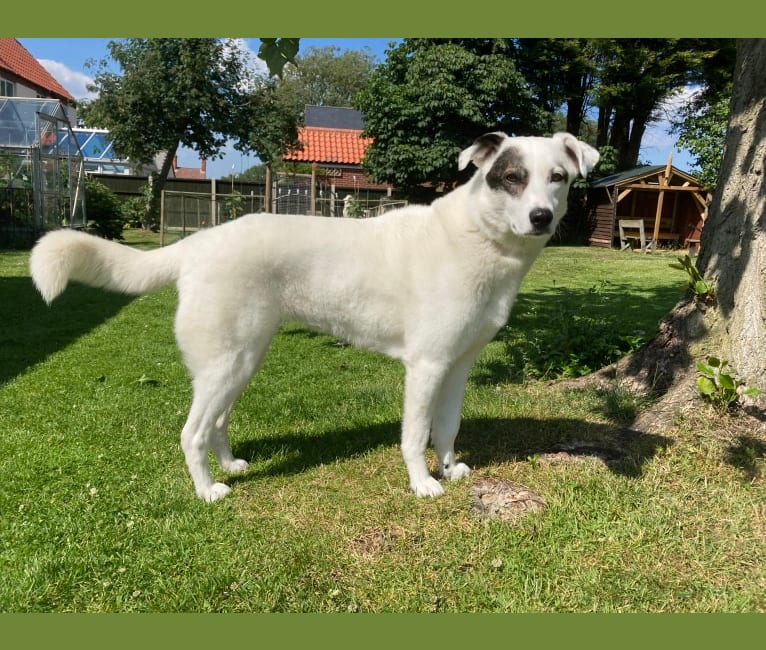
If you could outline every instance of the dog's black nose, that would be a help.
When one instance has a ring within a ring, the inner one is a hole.
[[[536,230],[543,230],[549,226],[553,220],[553,214],[551,210],[546,208],[535,208],[530,213],[529,218],[531,223]]]

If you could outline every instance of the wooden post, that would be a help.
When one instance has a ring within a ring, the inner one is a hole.
[[[670,173],[672,162],[672,154],[670,154],[668,158],[664,174],[664,176],[659,178],[659,183],[660,187],[657,205],[651,251],[653,253],[658,245],[658,241],[661,221],[661,216],[664,198],[664,189],[669,183]]]
[[[160,247],[164,247],[165,233],[165,190],[163,189],[161,193],[160,208]]]
[[[211,226],[216,225],[216,204],[217,200],[216,195],[216,179],[211,179],[211,206],[210,210]],[[185,220],[184,225],[185,227]]]
[[[317,163],[313,162],[311,168],[311,203],[310,212],[312,216],[316,216],[316,181]]]
[[[272,190],[272,176],[271,163],[267,163],[266,167],[265,184],[264,207],[263,212],[271,212]]]

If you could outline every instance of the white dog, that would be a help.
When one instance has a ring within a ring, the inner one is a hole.
[[[229,487],[212,479],[207,456],[211,448],[224,472],[243,472],[249,463],[233,457],[226,429],[232,407],[261,363],[270,341],[283,320],[296,320],[351,343],[400,359],[406,368],[401,446],[412,490],[419,496],[442,496],[444,488],[429,472],[425,454],[430,437],[437,455],[439,476],[455,480],[469,475],[469,467],[455,460],[454,448],[468,373],[481,350],[506,322],[523,277],[556,228],[566,209],[568,188],[578,173],[584,176],[598,163],[598,151],[565,132],[549,137],[513,137],[497,132],[483,135],[459,155],[459,169],[473,162],[477,169],[470,181],[426,206],[409,206],[368,220],[255,214],[197,233],[169,247],[145,252],[68,229],[48,233],[33,249],[30,264],[33,280],[48,304],[64,290],[69,280],[132,294],[150,292],[175,281],[180,299],[175,320],[176,337],[193,382],[193,401],[180,441],[197,496],[212,502],[231,492]]]

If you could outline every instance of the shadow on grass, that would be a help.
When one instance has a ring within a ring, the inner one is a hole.
[[[759,477],[766,475],[766,442],[755,437],[747,435],[741,435],[736,438],[736,442],[732,443],[729,447],[726,454],[726,462],[735,467],[743,471],[748,480],[753,480]]]
[[[475,469],[507,462],[526,462],[541,455],[567,453],[570,457],[593,456],[600,458],[613,473],[634,478],[642,475],[644,464],[660,450],[672,444],[671,440],[662,436],[638,432],[613,425],[592,423],[577,419],[557,418],[538,420],[528,418],[464,419],[456,444],[457,458]],[[379,447],[399,445],[400,422],[387,422],[378,425],[348,430],[334,430],[314,436],[289,434],[245,441],[235,446],[234,454],[253,463],[250,472],[227,479],[233,482],[250,480],[255,476],[289,475],[302,472],[316,466],[361,455]]]
[[[49,307],[44,302],[28,277],[0,277],[0,386],[32,366],[42,361],[114,315],[134,298],[73,284]]]

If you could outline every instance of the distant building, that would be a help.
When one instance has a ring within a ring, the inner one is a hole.
[[[332,184],[339,194],[341,190],[354,192],[360,190],[392,190],[392,185],[374,183],[364,173],[361,166],[365,151],[373,139],[361,137],[364,126],[362,114],[352,108],[319,106],[308,105],[305,109],[304,127],[299,129],[298,134],[302,148],[289,151],[283,157],[284,161],[312,163],[324,171],[324,176],[327,182]]]
[[[67,225],[85,226],[84,178],[85,172],[84,159],[72,128],[76,122],[75,100],[15,38],[1,38],[0,43],[0,186],[5,190],[0,196],[0,242],[14,245],[34,239],[42,230]]]

